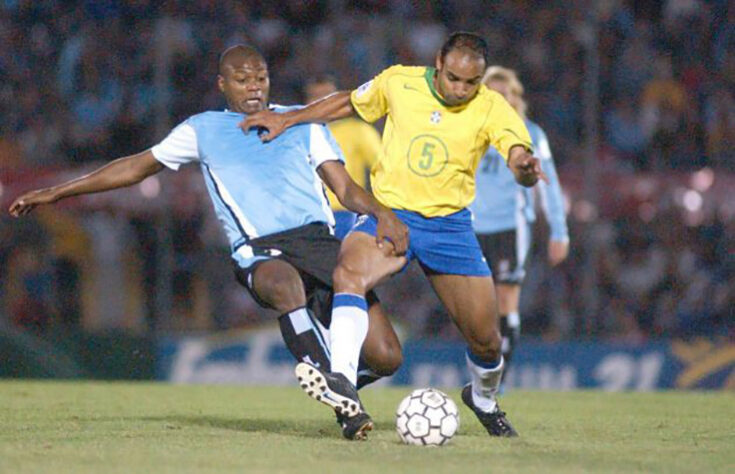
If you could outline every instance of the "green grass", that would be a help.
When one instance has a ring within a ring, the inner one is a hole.
[[[515,440],[489,438],[470,412],[461,406],[461,430],[449,446],[438,448],[401,446],[394,431],[393,414],[400,399],[409,392],[409,388],[364,390],[363,400],[378,424],[367,442],[344,442],[329,410],[308,398],[296,388],[183,386],[149,383],[105,383],[0,381],[0,473],[46,472],[51,473],[180,473],[193,472],[216,473],[389,473],[406,472],[456,473],[575,472],[735,472],[735,396],[731,393],[630,393],[572,392],[568,393],[514,392],[504,397],[502,404],[522,436]],[[460,406],[459,391],[448,392]]]

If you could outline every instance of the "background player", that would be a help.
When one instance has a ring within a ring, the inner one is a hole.
[[[480,163],[476,177],[477,187],[477,196],[471,207],[474,218],[473,223],[482,251],[491,267],[495,280],[501,329],[503,354],[507,369],[520,336],[519,304],[521,287],[525,274],[526,258],[530,249],[532,232],[531,225],[535,220],[534,191],[517,185],[512,174],[503,163],[503,158],[494,148],[490,148]],[[526,117],[526,104],[523,97],[523,87],[514,71],[498,66],[492,66],[487,69],[483,82],[486,86],[502,94],[523,118],[533,141],[534,155],[540,160],[541,166],[549,181],[535,187],[540,197],[541,207],[550,226],[550,239],[548,245],[548,257],[550,265],[555,266],[567,257],[569,246],[569,237],[563,203],[561,188],[546,135],[540,127]]]
[[[486,88],[481,82],[487,65],[487,45],[483,39],[473,33],[459,32],[451,35],[436,56],[436,68],[392,66],[354,91],[338,92],[303,109],[283,114],[261,113],[249,117],[240,125],[248,134],[251,127],[265,127],[269,132],[261,137],[267,141],[297,123],[339,119],[356,113],[370,123],[387,115],[382,152],[372,171],[371,180],[373,191],[378,200],[392,208],[408,226],[411,234],[409,251],[405,257],[393,255],[375,245],[376,220],[363,216],[343,243],[335,276],[335,300],[330,331],[332,340],[331,362],[333,371],[345,375],[353,381],[359,349],[367,329],[364,294],[389,276],[401,270],[410,259],[417,258],[434,289],[468,343],[467,362],[472,381],[463,390],[462,397],[492,436],[517,436],[516,432],[498,407],[495,399],[503,369],[493,280],[472,229],[470,212],[466,207],[474,198],[474,175],[479,161],[490,144],[499,150],[519,183],[532,187],[542,174],[538,160],[531,155],[531,139],[522,120],[501,95]]]
[[[327,125],[345,156],[345,166],[348,173],[353,180],[364,189],[368,189],[368,174],[381,149],[381,141],[379,133],[373,126],[356,117],[350,117],[334,121]],[[329,189],[328,196],[335,218],[335,236],[341,240],[345,237],[355,223],[356,214],[346,209]],[[310,103],[327,96],[337,91],[336,81],[333,77],[326,75],[314,78],[307,83],[305,89],[305,103]]]
[[[329,348],[313,316],[328,318],[331,305],[332,272],[335,266],[340,242],[332,236],[328,225],[334,221],[322,190],[321,177],[347,207],[357,212],[374,214],[381,223],[381,233],[395,244],[386,246],[400,253],[406,249],[406,228],[394,214],[352,181],[343,166],[339,150],[325,127],[316,125],[296,127],[272,143],[264,144],[253,134],[246,136],[236,126],[243,118],[266,107],[269,90],[269,77],[265,60],[254,48],[240,45],[227,49],[220,58],[218,85],[228,104],[229,110],[194,115],[175,128],[161,143],[143,152],[118,159],[83,177],[55,186],[27,193],[14,200],[9,210],[16,217],[25,215],[38,205],[53,203],[64,198],[134,185],[167,167],[176,170],[185,163],[199,163],[217,216],[229,240],[238,279],[261,305],[280,311],[279,324],[288,348],[297,359],[328,367]],[[396,370],[400,363],[400,344],[375,299],[371,298],[370,331],[364,357],[374,372],[386,375]],[[362,438],[373,425],[368,416],[352,406],[341,419],[344,437]],[[307,301],[314,312],[307,311]]]

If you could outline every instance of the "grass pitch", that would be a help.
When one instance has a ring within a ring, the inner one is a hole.
[[[451,444],[440,449],[400,445],[394,430],[394,409],[410,388],[363,390],[363,400],[377,423],[367,442],[345,442],[329,410],[305,396],[296,388],[197,386],[176,386],[152,383],[105,383],[0,381],[0,473],[257,473],[391,473],[414,472],[478,473],[675,472],[735,472],[735,396],[731,393],[632,393],[570,392],[566,393],[512,392],[503,398],[502,405],[522,436],[517,439],[490,439],[471,413],[461,404],[458,390],[448,392],[460,407],[461,427]]]

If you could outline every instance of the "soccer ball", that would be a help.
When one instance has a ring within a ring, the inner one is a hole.
[[[445,393],[432,388],[416,389],[401,401],[396,411],[396,430],[402,442],[411,445],[438,446],[448,443],[456,432],[459,426],[459,413],[456,405]]]

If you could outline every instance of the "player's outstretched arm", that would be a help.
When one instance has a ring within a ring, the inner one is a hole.
[[[338,161],[326,161],[318,169],[321,178],[334,193],[342,204],[348,209],[359,214],[372,214],[378,221],[376,239],[378,246],[382,248],[384,239],[390,240],[393,244],[396,255],[404,255],[408,248],[408,227],[401,222],[392,210],[382,204],[353,181],[346,171],[344,165]]]
[[[238,126],[246,133],[253,128],[258,129],[262,128],[267,130],[267,133],[260,135],[261,140],[266,142],[275,138],[288,128],[299,123],[323,123],[351,116],[355,113],[350,98],[351,91],[338,91],[322,99],[316,101],[303,108],[283,113],[278,113],[266,110],[253,114],[245,118]]]
[[[509,168],[513,173],[516,181],[523,186],[528,187],[532,187],[541,179],[548,183],[548,178],[541,168],[540,160],[532,156],[524,146],[516,145],[509,150],[508,163]]]
[[[68,197],[99,192],[127,186],[137,183],[161,170],[164,166],[156,160],[151,151],[147,150],[141,153],[117,159],[98,169],[86,175],[58,185],[28,192],[15,199],[8,210],[12,216],[17,217],[30,213],[37,205],[49,204]]]

